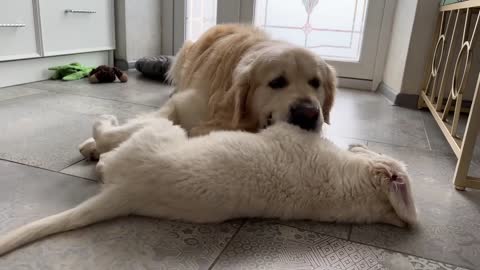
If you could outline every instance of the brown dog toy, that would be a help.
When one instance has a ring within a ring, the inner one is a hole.
[[[116,77],[122,82],[126,82],[128,81],[128,77],[126,73],[115,67],[111,67],[104,65],[102,65],[92,70],[89,75],[89,81],[92,83],[110,83],[115,81]]]

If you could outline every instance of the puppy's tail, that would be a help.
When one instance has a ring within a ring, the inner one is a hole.
[[[82,203],[76,207],[58,214],[47,217],[23,226],[9,233],[0,237],[0,256],[1,256],[19,247],[47,236],[61,232],[72,230],[98,222],[120,216],[128,215],[128,210],[125,206],[125,201],[123,201],[117,196],[110,194],[116,190],[104,190],[99,194]]]

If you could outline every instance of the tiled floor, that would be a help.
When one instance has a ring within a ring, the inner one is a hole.
[[[415,229],[409,230],[383,225],[352,226],[347,224],[325,224],[305,221],[283,222],[272,220],[240,220],[214,225],[198,225],[136,217],[115,220],[48,238],[18,250],[0,258],[0,269],[284,269],[480,269],[480,191],[456,192],[450,183],[456,160],[430,115],[426,112],[395,107],[377,94],[350,90],[340,90],[332,118],[332,125],[326,131],[326,135],[344,148],[350,143],[363,143],[377,151],[386,153],[406,161],[414,181],[414,192],[419,210],[420,225]],[[75,146],[90,135],[93,118],[105,113],[118,115],[120,119],[126,119],[139,113],[153,110],[166,100],[171,89],[131,72],[129,83],[122,84],[91,85],[85,81],[65,82],[47,81],[0,89],[0,121],[3,129],[0,135],[0,234],[27,222],[71,207],[95,193],[98,189],[92,163],[84,161]],[[477,147],[476,167],[480,173],[480,147]]]

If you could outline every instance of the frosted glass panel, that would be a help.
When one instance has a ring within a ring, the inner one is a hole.
[[[186,0],[186,26],[185,31],[187,40],[195,41],[208,29],[216,24],[217,6],[217,0]]]
[[[368,0],[256,0],[255,15],[254,24],[263,28],[274,38],[286,40],[295,44],[309,49],[326,58],[339,61],[359,61],[364,30],[366,11]]]

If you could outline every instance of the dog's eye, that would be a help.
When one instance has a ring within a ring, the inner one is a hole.
[[[268,85],[273,89],[278,89],[283,88],[287,86],[288,86],[288,82],[284,76],[280,76],[270,81]]]
[[[320,83],[321,84],[319,79],[318,78],[314,78],[310,80],[309,79],[308,83],[310,86],[316,89],[320,87]]]

